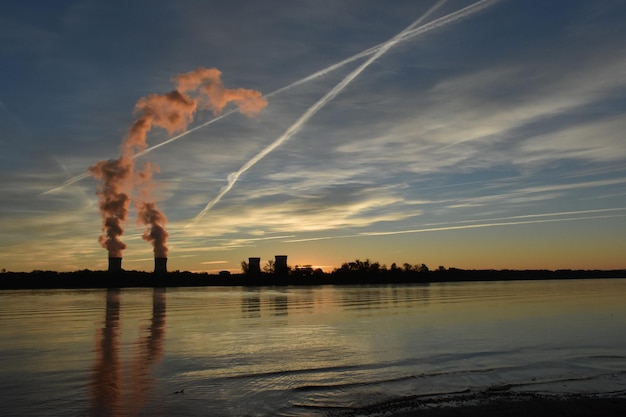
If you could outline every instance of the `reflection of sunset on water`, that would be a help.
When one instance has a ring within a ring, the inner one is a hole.
[[[204,287],[156,289],[13,291],[0,293],[0,417],[51,417],[61,415],[81,417],[204,417],[208,416],[311,417],[328,416],[330,411],[413,396],[458,392],[485,393],[546,393],[550,395],[607,395],[626,391],[625,360],[626,281],[622,279],[569,280],[292,287]]]

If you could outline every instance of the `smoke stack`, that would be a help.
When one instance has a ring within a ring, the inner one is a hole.
[[[175,77],[176,88],[167,94],[152,94],[139,99],[135,106],[135,113],[139,116],[131,125],[127,134],[122,143],[120,158],[100,162],[89,168],[90,173],[101,182],[98,187],[99,206],[102,217],[102,234],[99,240],[102,246],[107,249],[109,254],[119,255],[127,247],[121,240],[124,224],[128,214],[131,194],[134,195],[135,205],[139,215],[138,223],[146,227],[143,238],[153,244],[156,257],[168,256],[166,243],[168,234],[165,230],[166,217],[161,213],[151,195],[151,191],[154,186],[152,178],[153,173],[158,171],[157,167],[149,163],[144,164],[143,169],[137,169],[134,159],[148,150],[147,137],[152,128],[157,127],[165,129],[170,135],[185,131],[199,108],[212,110],[216,116],[231,102],[237,105],[241,113],[251,116],[257,113],[267,106],[267,101],[259,91],[239,88],[235,89],[228,89],[223,86],[220,71],[214,68],[200,68]],[[163,262],[163,266],[155,267],[155,272],[166,272],[163,261],[158,262]]]
[[[120,257],[109,257],[108,260],[109,261],[108,268],[108,272],[121,272],[122,270],[122,265],[121,267],[122,262],[122,258]]]
[[[155,264],[154,265],[154,274],[163,275],[167,274],[167,258],[163,257],[155,257],[154,260]]]
[[[255,277],[257,277],[261,275],[260,262],[261,257],[251,257],[249,258],[248,267],[248,276]]]
[[[275,275],[282,276],[288,275],[287,256],[285,255],[276,255],[275,258],[274,269]]]

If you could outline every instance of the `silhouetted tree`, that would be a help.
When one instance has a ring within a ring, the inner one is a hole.
[[[267,261],[267,262],[263,267],[263,271],[267,273],[274,273],[275,269],[275,261],[271,259]]]
[[[314,271],[311,265],[303,265],[301,266],[297,265],[292,269],[290,271],[291,275],[296,277],[307,278],[312,276],[314,272]]]

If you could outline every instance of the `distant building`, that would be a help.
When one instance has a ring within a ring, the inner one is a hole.
[[[260,260],[262,259],[259,257],[250,257],[248,263],[248,276],[253,277],[257,277],[261,275]]]
[[[122,272],[122,258],[120,257],[109,257],[108,260],[108,271],[112,273]]]
[[[275,258],[274,268],[274,272],[276,276],[284,276],[288,275],[289,269],[288,271],[287,260],[287,255],[276,255]]]
[[[167,258],[163,257],[155,257],[154,260],[154,274],[157,275],[163,275],[167,274]]]

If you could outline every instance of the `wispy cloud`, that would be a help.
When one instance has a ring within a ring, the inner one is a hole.
[[[215,66],[223,70],[225,84],[246,86],[270,95],[268,108],[254,120],[233,114],[211,122],[209,113],[199,113],[196,128],[179,140],[157,132],[150,136],[150,159],[160,166],[155,194],[168,219],[173,262],[198,267],[201,261],[228,261],[227,269],[250,254],[299,248],[315,255],[360,250],[367,242],[370,253],[427,250],[410,233],[473,229],[483,236],[506,240],[518,252],[533,239],[526,233],[545,223],[545,229],[570,234],[568,222],[594,236],[593,247],[619,247],[626,193],[624,100],[626,64],[625,6],[619,2],[554,2],[534,9],[515,1],[482,2],[481,12],[403,40],[381,56],[296,130],[293,138],[272,149],[272,144],[308,110],[416,17],[438,2],[330,2],[322,9],[317,4],[287,2],[275,8],[247,0],[235,10],[232,5],[178,4],[175,8],[159,3],[144,12],[131,3],[123,10],[99,0],[61,8],[52,3],[27,13],[19,3],[0,18],[0,37],[10,40],[0,45],[3,83],[0,113],[0,191],[1,267],[23,264],[25,269],[46,269],[46,258],[55,257],[61,270],[104,265],[107,259],[96,241],[100,230],[95,200],[95,182],[80,173],[101,158],[115,157],[138,97],[170,89],[170,76],[202,66]],[[151,257],[132,218],[128,222],[126,258],[139,268]],[[238,177],[236,186],[193,227],[183,228],[228,182],[228,173],[237,172],[251,160],[257,161]],[[458,233],[440,233],[441,249],[461,244],[480,253],[481,241],[464,242]],[[431,18],[435,20],[476,1],[446,2]],[[575,234],[566,239],[545,234],[540,243],[565,248],[575,244]],[[78,174],[79,180],[57,192],[40,195]],[[374,245],[368,235],[387,232]],[[139,23],[127,18],[139,13],[146,18]],[[68,250],[50,256],[50,247]],[[349,249],[340,239],[353,239]],[[513,228],[504,237],[501,227]]]
[[[571,189],[590,188],[603,187],[611,185],[622,184],[626,184],[626,178],[617,178],[615,179],[603,180],[589,181],[576,183],[564,184],[550,184],[544,185],[525,188],[520,190],[520,192],[525,193],[534,193],[554,191],[571,190]]]
[[[626,217],[626,214],[617,214],[615,215],[592,216],[572,217],[553,219],[526,220],[522,221],[499,222],[489,223],[481,223],[431,228],[402,230],[400,231],[378,232],[365,232],[360,235],[366,236],[378,236],[402,234],[417,233],[433,232],[457,230],[483,228],[491,227],[510,226],[544,223],[563,222],[611,218],[622,217]]]
[[[370,192],[361,192],[350,194],[337,194],[328,199],[319,196],[312,198],[283,199],[279,207],[267,201],[258,201],[245,207],[240,207],[237,216],[230,216],[230,208],[215,210],[209,221],[187,229],[190,234],[201,234],[217,237],[225,234],[257,229],[262,226],[268,231],[277,232],[298,232],[328,230],[357,227],[364,227],[380,222],[397,221],[412,217],[418,216],[421,212],[413,207],[401,204],[402,199],[396,196],[380,193],[374,190]]]
[[[607,214],[588,216],[581,216],[581,214],[592,214],[612,212],[622,212],[626,211],[626,207],[621,208],[617,208],[548,213],[480,219],[465,220],[436,226],[402,230],[362,232],[357,234],[346,235],[326,236],[288,240],[287,242],[292,243],[323,240],[342,239],[360,236],[385,236],[407,234],[437,232],[470,229],[535,224],[544,223],[578,221],[611,218],[626,217],[626,213]]]

